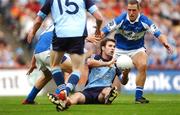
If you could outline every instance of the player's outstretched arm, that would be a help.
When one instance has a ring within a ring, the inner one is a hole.
[[[100,11],[98,10],[96,10],[92,15],[95,17],[96,21],[96,28],[95,35],[96,37],[100,37],[101,33],[100,28],[101,30],[101,26],[103,22],[103,17]]]
[[[115,60],[108,61],[108,62],[96,60],[91,58],[90,57],[87,61],[88,66],[91,67],[98,67],[107,66],[111,67],[115,62]]]
[[[27,38],[28,43],[31,43],[33,38],[34,38],[35,35],[37,31],[40,27],[43,21],[43,19],[39,16],[37,16],[34,23],[33,27],[30,31]]]
[[[159,40],[167,50],[168,52],[168,53],[172,54],[173,53],[173,49],[167,41],[167,37],[163,34],[162,33],[159,37]]]

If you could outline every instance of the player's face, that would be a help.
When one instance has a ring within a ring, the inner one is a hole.
[[[139,10],[137,4],[128,4],[128,13],[130,21],[133,21],[131,22],[135,21],[138,16],[139,12]]]
[[[115,47],[115,43],[111,41],[108,41],[106,44],[106,45],[103,51],[106,52],[104,54],[108,56],[113,56]]]

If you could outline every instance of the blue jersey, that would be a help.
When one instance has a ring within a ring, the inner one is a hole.
[[[121,74],[120,70],[118,69],[114,66],[112,67],[105,66],[101,67],[96,67],[90,68],[90,72],[89,72],[87,84],[86,83],[85,89],[89,88],[98,87],[104,87],[111,86],[114,79],[116,75],[120,76]],[[105,60],[99,55],[97,55],[93,58],[96,60],[103,61],[107,61]]]
[[[53,30],[54,32],[54,26],[51,26],[43,32],[40,36],[35,48],[34,52],[35,54],[40,53],[45,51],[50,50],[50,45],[51,47],[52,39],[54,34]]]
[[[55,33],[57,37],[61,38],[76,37],[87,36],[86,21],[86,11],[89,11],[91,14],[95,12],[97,9],[93,0],[46,0],[45,4],[43,6],[39,12],[38,11],[38,16],[40,16],[43,20],[51,11],[51,13],[55,28]]]
[[[111,32],[115,30],[116,30],[115,36],[114,37],[116,41],[116,48],[122,49],[125,50],[130,50],[137,49],[143,47],[144,47],[144,38],[145,34],[147,31],[151,32],[154,36],[158,38],[159,37],[161,33],[160,31],[154,23],[147,17],[142,14],[139,14],[137,18],[134,22],[131,22],[128,16],[127,12],[123,13],[119,16],[114,19],[103,28],[102,31],[107,35]]]

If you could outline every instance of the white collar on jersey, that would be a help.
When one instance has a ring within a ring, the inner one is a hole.
[[[131,24],[135,24],[134,23],[139,21],[140,16],[140,12],[138,15],[138,16],[134,22],[130,21],[128,13],[126,16],[126,18]]]

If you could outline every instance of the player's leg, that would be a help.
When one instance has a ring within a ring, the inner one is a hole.
[[[69,97],[67,97],[67,99],[65,101],[59,100],[59,104],[56,104],[56,107],[57,111],[63,111],[69,108],[69,106],[77,104],[84,104],[86,99],[85,100],[85,95],[83,93],[79,92],[78,92],[76,93],[75,93]]]
[[[118,94],[117,89],[116,87],[107,87],[105,88],[101,91],[101,92],[98,97],[99,102],[101,102],[105,104],[111,104],[115,98],[116,98]]]
[[[68,98],[67,100],[67,104],[68,106],[78,104],[84,104],[85,102],[85,95],[84,97],[83,93],[79,92],[77,92],[75,93]]]
[[[60,67],[59,66],[61,61],[64,54],[64,52],[52,51],[51,52],[50,60],[51,64],[50,62],[51,66],[51,70],[53,78],[57,86],[62,85],[60,84],[64,84],[64,78],[63,73]]]
[[[120,79],[116,76],[113,82],[112,87],[116,87],[118,89],[116,90],[120,92],[121,90],[121,84]]]
[[[56,91],[56,93],[59,93],[59,91],[64,89],[65,87],[64,80],[64,76],[62,70],[59,65],[60,65],[61,60],[62,61],[64,54],[64,53],[66,50],[67,45],[68,47],[67,40],[66,38],[62,38],[54,37],[52,41],[52,45],[53,49],[51,52],[50,57],[50,62],[51,70],[53,78],[53,79],[58,87]]]
[[[71,60],[69,56],[65,54],[63,57],[63,58],[61,62],[60,66],[63,71],[64,72],[71,73],[72,71],[72,65]]]
[[[67,94],[69,94],[73,89],[74,91],[74,89],[77,84],[79,80],[81,75],[81,71],[84,66],[85,58],[84,54],[71,54],[70,57],[71,57],[72,65],[72,69],[73,71],[70,76],[67,83],[66,88]]]
[[[136,79],[136,88],[135,101],[138,103],[149,103],[149,101],[144,98],[143,95],[143,90],[146,78],[147,62],[147,54],[143,51],[141,51],[137,53],[132,57],[133,62],[135,66],[138,71]]]
[[[75,87],[77,84],[79,80],[81,75],[81,71],[84,67],[85,63],[84,46],[85,40],[84,42],[85,37],[76,37],[74,38],[73,38],[69,41],[71,45],[68,49],[68,51],[70,54],[71,61],[72,65],[72,73],[71,73],[67,83],[66,86],[66,90],[68,96],[70,92],[75,89]]]
[[[65,85],[63,72],[59,65],[63,58],[64,52],[56,51],[51,51],[51,57],[50,55],[51,59],[50,61],[51,67],[52,77],[55,82],[57,86],[56,91],[55,89],[55,94],[48,93],[47,95],[49,99],[53,104],[58,105],[59,103],[59,99],[63,99],[67,97],[64,95],[65,93],[62,94],[60,93],[63,89],[64,91],[66,87]]]
[[[56,91],[57,96],[56,96],[52,94],[48,94],[48,96],[52,103],[56,104],[57,105],[61,105],[61,102],[64,100],[66,100],[66,98],[69,94],[69,92],[73,90],[75,86],[78,82],[80,77],[81,71],[80,73],[81,67],[84,63],[84,37],[72,37],[74,38],[69,38],[59,39],[59,44],[52,44],[57,46],[60,45],[60,47],[56,49],[57,48],[53,46],[53,49],[60,51],[65,51],[71,54],[70,55],[70,56],[72,64],[72,69],[73,71],[70,76],[68,82],[66,86],[64,85],[66,84],[59,85]],[[56,56],[54,56],[54,60],[60,61],[59,58],[56,58]],[[52,63],[52,65],[56,65],[54,64]],[[57,56],[59,57],[61,56]],[[59,101],[58,99],[59,97]],[[62,104],[63,106],[63,103]]]
[[[34,87],[32,89],[28,95],[26,99],[27,100],[24,100],[22,104],[33,104],[35,103],[34,100],[35,99],[37,95],[46,84],[52,79],[52,75],[49,69],[47,68],[49,68],[49,64],[50,60],[49,61],[50,54],[49,56],[50,51],[46,51],[38,54],[35,54],[36,62],[38,69],[42,71],[43,73],[35,83]]]
[[[72,65],[71,60],[69,56],[70,55],[65,54],[64,55],[61,61],[60,66],[63,71],[64,72],[71,73],[72,71]],[[58,88],[56,90],[58,90],[58,92],[56,91],[56,95],[52,94],[49,93],[48,96],[51,96],[49,98],[51,101],[52,102],[55,104],[57,105],[57,104],[59,100],[59,97],[61,99],[65,98],[64,95],[66,96],[67,95],[63,92],[60,93],[62,94],[57,94],[61,92],[60,91]],[[58,101],[57,102],[57,103],[55,103],[54,100],[58,100]],[[64,90],[63,88],[62,90]],[[61,104],[63,104],[62,102]],[[63,107],[62,109],[64,109]]]
[[[78,64],[77,68],[76,66],[73,68],[72,69],[73,71],[70,76],[67,83],[66,87],[61,87],[62,85],[59,86],[56,90],[56,95],[50,94],[48,94],[48,96],[52,103],[56,104],[57,106],[59,102],[60,103],[61,100],[66,100],[66,98],[69,94],[71,90],[72,91],[78,82],[80,77],[80,71],[81,67],[78,67],[83,65],[81,64],[83,59],[84,59],[84,55],[82,53],[82,56],[80,56],[77,54],[73,54],[69,57],[71,57],[71,63],[67,60],[64,61],[61,65],[64,69],[68,69],[65,67],[64,66],[66,65],[70,67],[71,67],[76,64],[77,66]]]
[[[69,108],[69,106],[77,104],[84,104],[86,100],[85,95],[83,93],[79,92],[75,93],[69,97],[68,96],[66,100],[54,100],[54,103],[56,106],[57,111],[64,111],[64,110]],[[51,96],[55,98],[57,97],[52,94],[48,94],[50,98]]]
[[[36,82],[34,86],[30,92],[27,97],[22,103],[23,104],[35,104],[34,98],[35,99],[37,95],[46,84],[52,79],[51,72],[47,69],[43,72],[44,74],[45,75],[42,74],[41,76]]]

